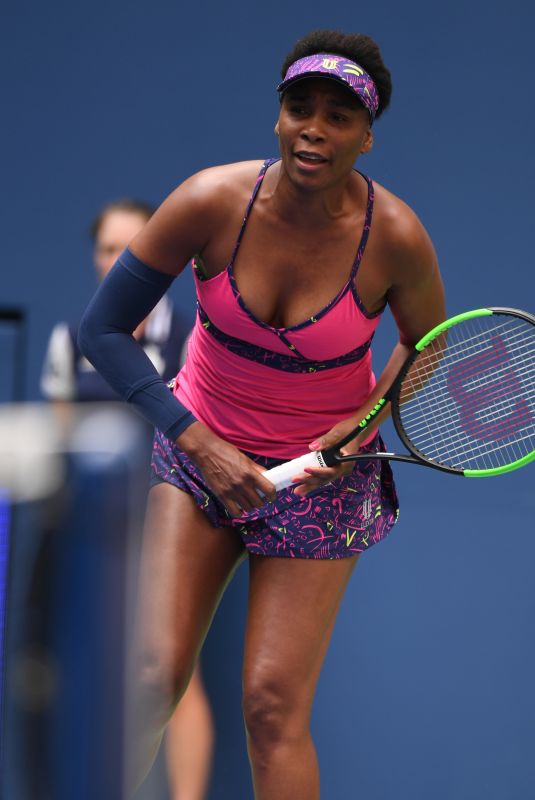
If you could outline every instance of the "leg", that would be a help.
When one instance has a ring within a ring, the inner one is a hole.
[[[162,483],[150,490],[148,504],[141,566],[139,607],[136,639],[132,696],[132,745],[130,753],[129,784],[138,784],[140,774],[146,774],[157,752],[166,725],[176,704],[186,689],[208,629],[225,587],[244,554],[243,546],[237,533],[230,528],[214,528],[189,495],[171,485]]]
[[[319,776],[315,751],[309,731],[311,709],[317,682],[342,596],[358,556],[332,561],[275,558],[250,556],[250,595],[245,647],[244,680],[244,712],[256,800],[319,800]]]
[[[209,703],[203,687],[200,668],[197,664],[187,689],[180,701],[168,725],[166,736],[166,754],[171,800],[201,800],[205,798],[210,775],[210,770],[213,750],[214,734],[213,722]]]

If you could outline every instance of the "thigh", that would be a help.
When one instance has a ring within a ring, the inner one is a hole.
[[[137,622],[137,644],[141,654],[157,656],[159,660],[192,665],[199,651],[225,587],[245,553],[238,533],[230,528],[213,526],[188,494],[169,484],[162,483],[150,489],[143,540]]]
[[[310,705],[343,594],[359,556],[336,560],[293,559],[250,556],[250,579],[249,606],[245,646],[244,680],[247,692],[264,691],[282,693],[299,705]]]

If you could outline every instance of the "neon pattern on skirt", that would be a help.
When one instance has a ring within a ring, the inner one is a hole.
[[[152,460],[152,486],[162,482],[170,483],[189,494],[215,527],[229,526],[236,529],[249,553],[266,556],[323,559],[336,559],[353,556],[363,552],[386,536],[396,522],[398,514],[398,503],[389,462],[373,459],[357,462],[352,473],[316,490],[304,498],[297,496],[291,487],[278,493],[276,500],[238,518],[231,518],[223,505],[206,484],[199,470],[183,451],[157,431],[155,436]],[[254,461],[268,469],[281,461],[272,458],[248,454]],[[378,433],[371,443],[361,449],[371,452],[385,447]]]

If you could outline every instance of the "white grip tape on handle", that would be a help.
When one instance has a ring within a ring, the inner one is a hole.
[[[292,478],[303,471],[305,467],[325,467],[326,465],[323,459],[320,451],[313,451],[302,456],[281,464],[263,473],[263,476],[273,483],[278,491],[292,485]]]

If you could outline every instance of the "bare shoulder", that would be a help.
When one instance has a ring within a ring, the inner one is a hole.
[[[376,202],[372,227],[376,225],[375,238],[378,255],[387,287],[386,298],[398,326],[401,343],[414,344],[425,333],[445,318],[445,308],[444,291],[436,254],[428,233],[416,214],[406,203],[381,186],[376,186]]]
[[[376,198],[374,210],[374,222],[380,234],[381,249],[387,263],[391,264],[397,275],[403,275],[408,278],[411,274],[416,278],[424,272],[432,270],[436,267],[437,259],[430,237],[421,221],[409,205],[381,185],[374,183]]]
[[[219,207],[225,204],[225,198],[229,196],[233,198],[246,192],[250,195],[252,188],[261,168],[263,161],[255,160],[220,165],[207,168],[194,174],[183,183],[176,191],[186,190],[192,200],[209,204],[214,203]]]
[[[131,244],[132,250],[141,260],[163,271],[177,275],[195,254],[201,252],[219,233],[228,222],[238,203],[243,204],[250,195],[263,161],[247,161],[207,168],[194,174],[182,183],[167,197]]]

